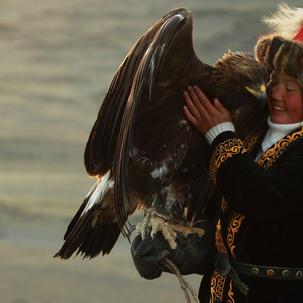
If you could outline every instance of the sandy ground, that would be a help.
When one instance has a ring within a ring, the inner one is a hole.
[[[272,0],[188,1],[154,0],[0,0],[0,100],[1,104],[0,141],[0,303],[16,303],[57,302],[61,303],[104,302],[186,302],[175,278],[166,275],[155,281],[146,281],[140,278],[131,262],[128,242],[122,238],[109,256],[90,261],[77,258],[65,262],[53,259],[52,256],[60,246],[67,223],[80,204],[93,181],[86,177],[83,162],[83,151],[89,133],[104,95],[116,69],[133,43],[155,21],[169,9],[182,6],[190,8],[194,15],[194,38],[196,52],[203,61],[212,63],[229,49],[236,50],[252,51],[257,36],[266,30],[259,19],[273,11],[278,1]],[[189,278],[197,290],[200,277],[193,276]],[[292,5],[299,5],[298,1],[286,1]]]

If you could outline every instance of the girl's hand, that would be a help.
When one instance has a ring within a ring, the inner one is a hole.
[[[218,99],[214,99],[214,103],[211,103],[209,99],[207,98],[199,87],[195,86],[188,86],[187,90],[184,92],[184,96],[186,105],[184,107],[184,113],[187,118],[196,128],[200,133],[205,134],[213,127],[221,123],[231,121],[231,116],[229,112],[221,103]]]

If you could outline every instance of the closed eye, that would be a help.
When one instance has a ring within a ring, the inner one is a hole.
[[[288,87],[286,87],[286,90],[290,92],[295,92],[298,90],[296,88]]]

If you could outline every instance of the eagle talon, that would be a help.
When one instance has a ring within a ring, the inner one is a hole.
[[[152,226],[150,223],[153,210],[151,209],[149,209],[145,211],[145,214],[142,223],[138,223],[137,226],[138,226],[138,230],[141,234],[142,241],[143,240],[145,239],[147,234],[150,233]]]
[[[187,238],[191,234],[196,234],[201,238],[205,233],[204,229],[187,225],[177,224],[179,223],[168,222],[169,219],[164,217],[160,215],[153,209],[149,209],[145,212],[145,216],[141,224],[139,223],[137,226],[137,230],[139,229],[142,239],[145,239],[146,235],[149,233],[152,239],[156,236],[157,232],[161,232],[164,238],[168,243],[171,249],[176,249],[177,245],[176,239],[177,237],[177,233]]]

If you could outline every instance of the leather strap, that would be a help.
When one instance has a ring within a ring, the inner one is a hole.
[[[302,280],[303,282],[303,267],[284,267],[268,266],[252,264],[237,262],[233,261],[232,264],[237,272],[240,274],[244,275],[257,277],[262,278],[276,279],[287,280]]]

